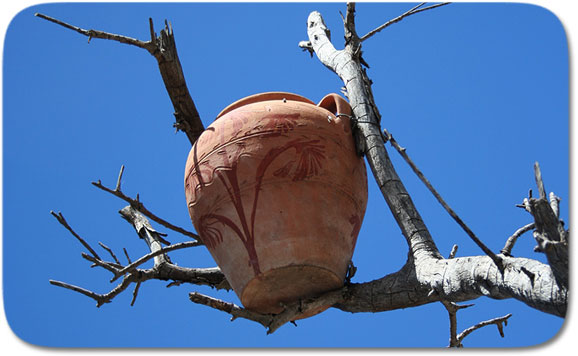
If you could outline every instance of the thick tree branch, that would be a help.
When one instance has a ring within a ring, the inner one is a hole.
[[[169,23],[165,21],[165,28],[161,30],[159,38],[157,38],[153,28],[152,19],[149,19],[149,24],[151,36],[151,41],[143,41],[128,37],[96,30],[86,30],[76,26],[71,25],[46,15],[35,13],[36,16],[77,32],[89,38],[89,41],[93,38],[112,40],[138,47],[147,50],[157,61],[160,72],[166,88],[174,108],[174,115],[176,119],[174,126],[178,130],[184,131],[192,145],[204,130],[204,126],[187,87],[182,68],[177,52],[173,31]]]
[[[382,194],[402,231],[413,255],[437,259],[442,258],[423,221],[395,170],[384,147],[380,129],[380,118],[371,91],[371,82],[362,68],[359,59],[361,55],[359,40],[350,19],[353,15],[355,8],[354,4],[349,3],[345,22],[347,44],[344,50],[337,51],[328,37],[328,30],[320,13],[315,11],[310,14],[307,22],[309,41],[320,61],[327,67],[338,75],[344,82],[357,124],[357,136],[358,150],[364,153]]]
[[[565,316],[567,290],[552,283],[553,277],[550,267],[531,260],[509,258],[505,256],[499,256],[504,273],[502,277],[493,258],[477,257],[442,259],[427,229],[393,167],[381,139],[380,118],[371,91],[371,82],[361,64],[361,45],[355,31],[354,19],[355,5],[350,3],[344,18],[346,33],[346,46],[344,50],[337,51],[328,37],[329,30],[318,12],[312,12],[308,19],[308,42],[302,44],[310,46],[323,64],[338,75],[344,82],[357,125],[358,148],[365,153],[370,167],[384,197],[410,247],[410,261],[402,270],[378,280],[351,287],[353,297],[338,307],[346,311],[357,312],[365,311],[372,312],[415,306],[435,301],[441,297],[456,302],[484,296],[495,298],[515,298],[537,309],[556,315]],[[491,257],[499,257],[490,252]]]
[[[535,224],[534,238],[538,244],[534,250],[545,254],[554,273],[556,282],[564,288],[568,287],[569,260],[568,241],[568,232],[565,228],[563,222],[559,220],[559,208],[558,204],[559,198],[552,193],[548,196],[545,189],[539,164],[536,162],[534,166],[535,177],[539,192],[540,198],[538,199],[530,197],[525,200],[525,204],[534,218]]]
[[[419,268],[415,265],[419,262],[411,258],[401,270],[373,281],[359,284],[354,283],[349,286],[347,299],[334,307],[347,312],[380,312],[418,306],[443,300],[454,302],[463,302],[483,296],[495,299],[505,299],[512,298],[520,301],[537,310],[562,317],[566,314],[568,290],[552,282],[554,278],[551,268],[547,265],[535,260],[523,258],[515,258],[503,256],[504,274],[500,272],[488,256],[470,256],[450,259],[437,260]]]
[[[240,317],[258,322],[269,328],[269,332],[275,331],[270,326],[275,325],[280,326],[308,310],[320,305],[330,305],[341,310],[354,313],[367,312],[373,313],[419,306],[430,303],[443,301],[452,302],[462,302],[485,296],[496,299],[514,298],[536,309],[559,316],[564,316],[566,311],[567,291],[549,283],[552,277],[551,269],[546,265],[531,259],[504,257],[505,270],[503,274],[499,272],[492,260],[486,256],[472,256],[445,260],[439,260],[429,266],[429,274],[418,280],[416,274],[415,261],[411,260],[399,271],[370,282],[349,284],[341,290],[330,292],[320,297],[287,306],[284,312],[273,317],[253,313],[231,303],[193,293],[190,297],[193,302],[209,306],[231,314],[233,318]],[[419,281],[428,280],[429,284],[424,284]]]

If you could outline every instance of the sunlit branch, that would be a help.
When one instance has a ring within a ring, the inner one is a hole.
[[[67,222],[64,217],[60,212],[56,214],[53,210],[49,212],[58,220],[58,222],[66,228],[95,258],[100,259],[99,255],[95,252],[93,248],[82,238],[77,234]]]
[[[398,22],[409,16],[425,11],[437,8],[451,3],[447,2],[433,5],[423,8],[419,8],[426,4],[425,2],[418,5],[399,16],[395,18],[388,21],[360,38],[360,43],[370,38],[374,35],[393,24]]]

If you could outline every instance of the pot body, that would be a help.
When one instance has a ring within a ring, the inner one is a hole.
[[[198,233],[241,301],[245,308],[262,313],[279,313],[284,309],[280,306],[302,298],[313,297],[342,286],[352,256],[367,203],[367,179],[364,160],[356,155],[349,119],[350,108],[346,101],[336,94],[327,95],[317,106],[307,99],[294,94],[277,92],[260,94],[245,98],[227,107],[199,138],[190,151],[185,170],[185,191],[190,216]]]

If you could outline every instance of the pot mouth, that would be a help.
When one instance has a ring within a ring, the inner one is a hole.
[[[238,100],[228,106],[219,113],[216,118],[217,119],[229,112],[238,108],[252,103],[264,101],[275,100],[282,100],[284,99],[294,101],[303,102],[315,105],[315,103],[308,99],[300,95],[286,92],[265,92],[248,96],[244,98]]]

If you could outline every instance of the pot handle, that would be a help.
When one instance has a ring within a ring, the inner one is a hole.
[[[319,102],[317,106],[324,108],[338,116],[342,114],[350,118],[352,113],[352,109],[347,101],[339,95],[334,93],[332,93],[327,95]]]

